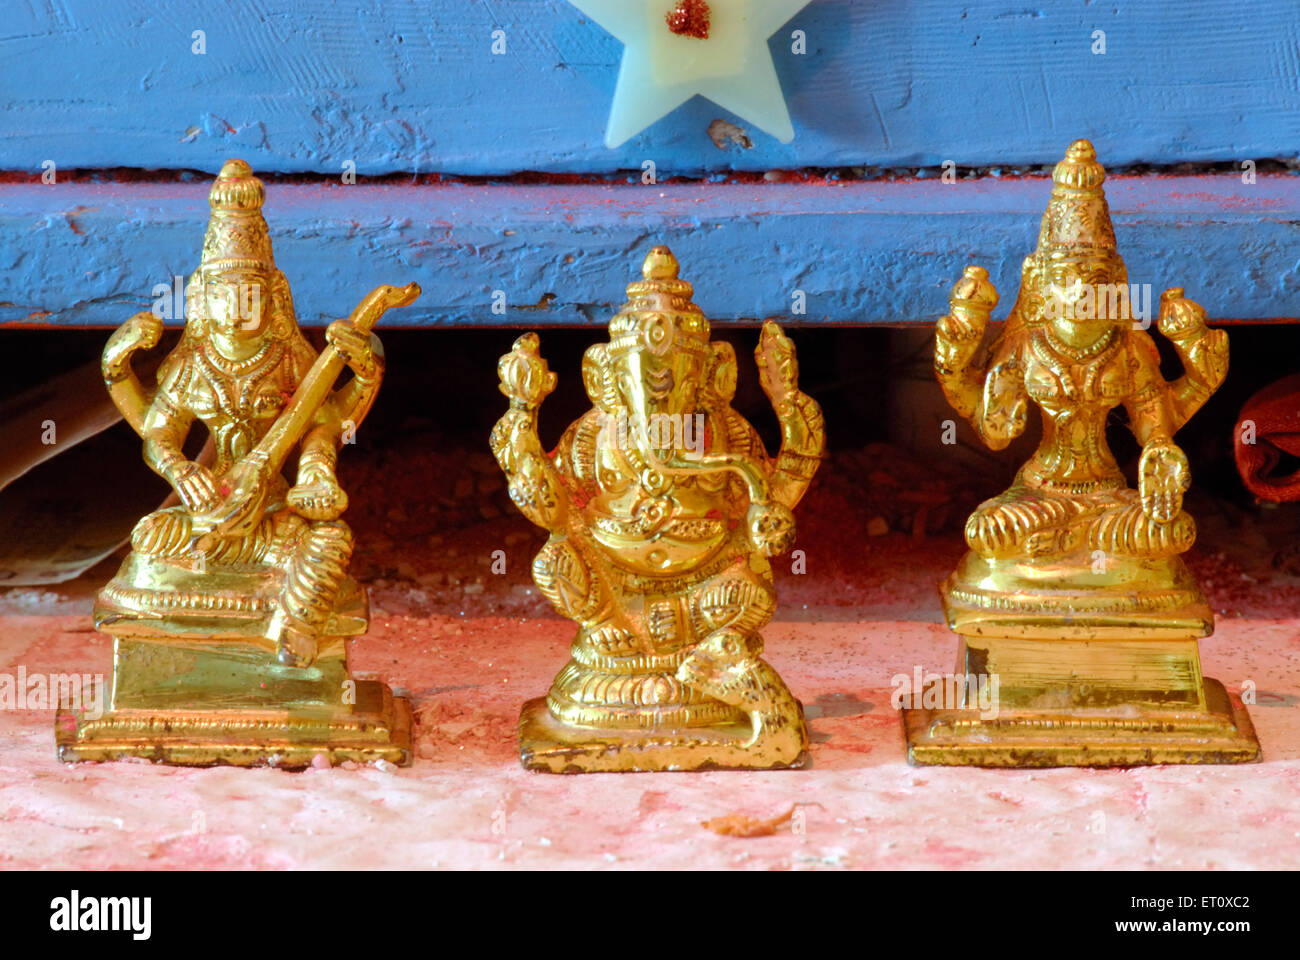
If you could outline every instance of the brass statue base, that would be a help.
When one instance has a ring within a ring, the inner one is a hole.
[[[555,720],[544,697],[525,702],[519,721],[520,756],[522,765],[530,771],[556,773],[693,771],[723,769],[798,769],[805,765],[809,753],[802,751],[792,758],[775,753],[764,755],[762,751],[743,751],[735,745],[751,740],[751,726],[745,722],[701,728],[687,732],[578,728]]]
[[[1045,767],[1078,766],[1117,767],[1181,763],[1214,764],[1258,761],[1261,753],[1247,711],[1232,702],[1219,681],[1207,678],[1203,682],[1204,707],[1186,710],[1121,707],[1103,709],[1032,710],[1001,714],[996,720],[982,720],[978,710],[904,710],[909,762],[915,765],[944,765],[994,767]],[[1072,684],[1067,696],[1092,689],[1094,684],[1082,681]]]
[[[1202,677],[1197,639],[1213,632],[1213,615],[1180,558],[1128,561],[1101,573],[1075,572],[1069,590],[1052,589],[1041,582],[1051,571],[1036,571],[1031,563],[1002,564],[995,577],[983,558],[970,553],[942,588],[947,623],[961,638],[956,674],[963,682],[941,681],[920,694],[921,708],[903,710],[909,760],[917,765],[967,765],[993,767],[1124,766],[1172,763],[1233,763],[1259,760],[1260,748],[1246,710],[1231,700],[1220,682]],[[969,678],[997,678],[996,703],[976,702]],[[997,583],[1005,592],[981,591],[980,583]]]
[[[345,580],[337,607],[321,639],[317,658],[308,666],[287,666],[278,661],[274,646],[262,638],[274,614],[254,609],[232,581],[228,608],[214,602],[171,612],[165,623],[127,604],[156,605],[159,597],[132,593],[131,581],[149,573],[134,554],[99,599],[95,612],[96,626],[114,637],[113,673],[104,714],[97,718],[61,709],[55,721],[58,758],[70,762],[141,758],[169,764],[306,767],[320,754],[334,763],[385,760],[401,766],[412,761],[410,704],[379,681],[352,679],[347,667],[346,639],[365,633],[368,618],[366,595],[354,581]]]

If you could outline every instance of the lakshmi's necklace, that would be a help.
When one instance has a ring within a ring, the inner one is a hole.
[[[1071,363],[1078,363],[1092,360],[1109,350],[1117,341],[1117,329],[1113,327],[1102,337],[1082,348],[1073,347],[1058,339],[1049,324],[1042,326],[1046,346],[1060,358]]]

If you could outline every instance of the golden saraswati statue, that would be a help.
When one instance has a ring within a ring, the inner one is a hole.
[[[319,357],[298,328],[287,281],[275,264],[263,212],[264,187],[242,160],[226,162],[210,194],[211,217],[199,266],[186,287],[186,330],[147,387],[130,367],[134,354],[158,345],[163,323],[153,313],[137,313],[113,334],[103,354],[103,370],[110,394],[123,416],[143,438],[145,462],[171,484],[179,503],[143,517],[132,532],[130,556],[96,600],[94,623],[115,639],[109,710],[99,717],[61,711],[56,728],[59,756],[66,761],[139,757],[168,763],[303,766],[316,759],[410,761],[410,706],[377,680],[352,680],[347,667],[346,639],[366,632],[369,617],[365,591],[346,575],[354,537],[341,516],[349,502],[335,475],[336,454],[370,411],[384,370],[383,353],[370,328],[388,308],[412,303],[420,288],[381,286],[365,297],[348,318],[330,324]],[[196,419],[206,427],[215,456],[210,466],[186,457],[183,447]],[[296,482],[290,487],[281,471],[292,452],[298,452]],[[342,387],[334,387],[346,366],[353,374]]]
[[[1182,361],[1183,376],[1169,383],[1162,376],[1155,341],[1134,316],[1125,265],[1119,255],[1102,186],[1105,175],[1090,143],[1080,140],[1054,169],[1052,193],[1035,252],[1024,261],[1020,294],[1000,335],[984,346],[986,326],[998,297],[984,270],[971,266],[952,291],[951,312],[937,324],[935,369],[947,399],[992,449],[1002,449],[1025,429],[1031,401],[1042,414],[1042,442],[1006,492],[980,505],[965,526],[969,553],[941,588],[947,621],[962,640],[956,676],[929,685],[919,706],[904,714],[913,763],[1027,766],[1237,762],[1257,759],[1259,748],[1245,710],[1232,702],[1219,682],[1202,677],[1197,640],[1213,632],[1213,611],[1179,556],[1194,544],[1195,524],[1182,505],[1190,468],[1173,435],[1223,382],[1228,364],[1227,334],[1207,328],[1204,310],[1175,287],[1161,297],[1157,324]],[[1111,411],[1122,405],[1141,448],[1137,490],[1131,489],[1107,445],[1105,431]]]
[[[562,772],[796,767],[804,761],[807,742],[802,706],[763,659],[760,631],[775,612],[775,595],[768,557],[787,551],[794,538],[793,513],[823,457],[825,438],[820,407],[798,388],[794,348],[774,322],[765,323],[756,353],[761,382],[782,425],[782,448],[771,460],[756,432],[732,407],[738,364],[729,344],[710,341],[710,327],[669,249],[656,246],[644,261],[643,280],[628,286],[629,303],[609,322],[610,342],[591,346],[583,359],[583,379],[594,408],[568,428],[552,456],[545,453],[537,436],[538,407],[556,385],[532,333],[521,337],[499,364],[501,387],[511,406],[492,431],[491,446],[508,479],[511,497],[529,519],[551,533],[533,564],[534,581],[558,612],[580,624],[568,662],[545,697],[525,703],[520,720],[521,759],[528,769]]]

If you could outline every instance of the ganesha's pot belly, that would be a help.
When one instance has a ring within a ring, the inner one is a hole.
[[[729,532],[723,521],[712,519],[678,520],[665,525],[663,529],[648,536],[637,534],[635,521],[620,521],[614,518],[600,518],[592,524],[593,537],[608,553],[609,559],[618,567],[639,575],[673,577],[683,575],[699,569],[718,557],[728,540]]]

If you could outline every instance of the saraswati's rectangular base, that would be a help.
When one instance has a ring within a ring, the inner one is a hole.
[[[393,697],[389,688],[379,681],[356,681],[356,707],[325,714],[283,710],[112,710],[93,721],[82,714],[61,710],[56,717],[56,740],[58,759],[68,762],[140,758],[167,764],[202,766],[224,765],[293,768],[307,767],[320,754],[335,764],[348,760],[365,763],[383,759],[401,766],[411,762],[411,714],[408,700]]]
[[[160,763],[201,766],[224,765],[299,768],[309,766],[316,756],[325,756],[331,763],[388,761],[402,766],[411,762],[411,714],[408,700],[393,696],[389,686],[374,680],[353,680],[348,673],[343,638],[328,638],[317,660],[309,668],[278,665],[271,652],[246,643],[163,640],[133,636],[116,636],[112,684],[103,716],[93,717],[63,705],[56,717],[56,755],[65,762],[142,758]]]
[[[558,723],[551,714],[544,697],[526,701],[521,713],[519,724],[520,756],[522,765],[530,771],[554,773],[686,771],[721,769],[795,769],[803,766],[807,759],[806,751],[790,762],[775,760],[758,750],[748,757],[735,744],[745,742],[750,728],[738,724],[731,728],[693,730],[687,735],[638,730],[580,730]]]
[[[389,688],[379,681],[356,681],[356,708],[325,714],[280,710],[112,710],[95,721],[70,711],[60,711],[56,718],[56,740],[58,759],[68,762],[140,758],[167,764],[202,766],[224,765],[293,768],[309,767],[316,756],[323,755],[335,764],[348,760],[365,763],[382,759],[401,766],[411,761],[411,714],[408,700],[393,697]]]

